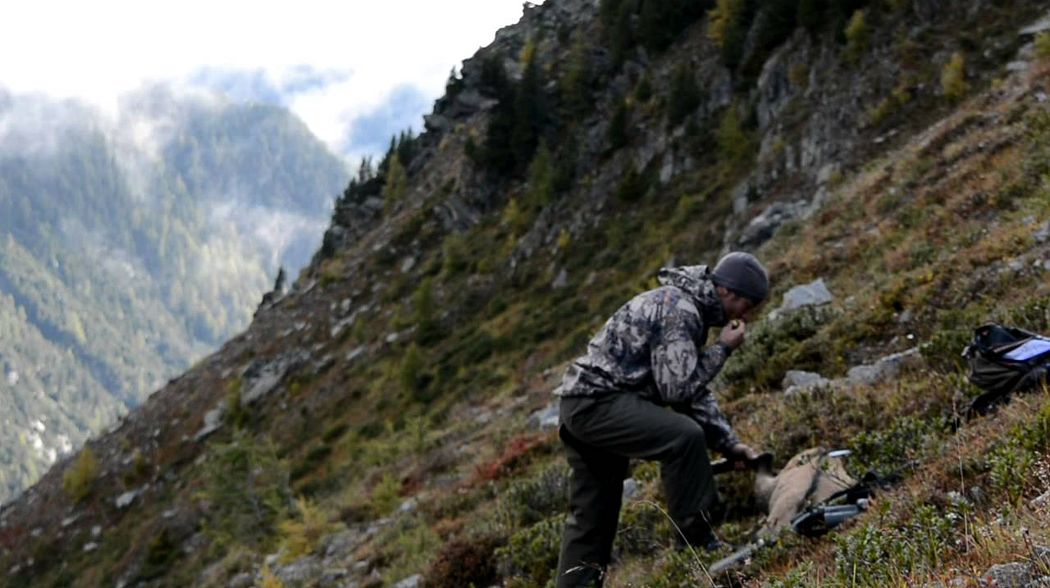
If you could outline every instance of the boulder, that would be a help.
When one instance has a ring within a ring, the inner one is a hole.
[[[885,357],[872,364],[857,366],[850,369],[847,375],[847,383],[856,386],[870,386],[896,378],[903,370],[917,368],[922,362],[922,356],[917,347]]]
[[[1027,588],[1030,586],[1039,585],[1034,582],[1033,571],[1031,564],[1023,562],[1011,562],[1013,563],[1000,564],[992,566],[982,577],[985,585],[997,588]]]
[[[801,285],[794,287],[784,294],[782,304],[778,310],[781,312],[787,312],[809,306],[819,306],[828,304],[834,301],[834,297],[828,289],[822,277],[808,284]]]
[[[817,373],[797,370],[789,370],[782,381],[781,385],[786,394],[790,395],[807,392],[820,387],[828,386],[830,381]]]

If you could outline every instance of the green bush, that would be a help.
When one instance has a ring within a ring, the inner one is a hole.
[[[401,488],[401,483],[397,476],[392,473],[387,472],[376,486],[372,489],[370,502],[373,513],[378,517],[383,517],[388,515],[396,509],[402,501],[400,494]]]
[[[388,166],[386,170],[385,181],[382,192],[385,208],[389,211],[399,202],[403,199],[407,191],[408,183],[408,176],[399,156],[395,153],[389,160]]]
[[[569,470],[561,464],[555,464],[532,476],[516,480],[508,485],[499,496],[498,519],[501,525],[511,531],[530,526],[550,516],[568,511]]]
[[[471,252],[466,238],[462,235],[458,233],[451,233],[444,240],[442,246],[443,256],[441,274],[446,277],[454,277],[458,275],[469,268],[471,260]]]
[[[665,514],[652,504],[644,502],[634,502],[625,505],[621,513],[615,544],[622,555],[652,555],[672,544],[675,532],[671,523]]]
[[[901,472],[912,467],[919,459],[928,455],[940,431],[934,424],[929,421],[910,416],[898,418],[889,428],[883,430],[862,432],[851,440],[849,447],[853,452],[850,460],[857,464],[856,471],[874,471],[884,475]]]
[[[626,101],[621,101],[619,105],[614,113],[609,125],[607,135],[607,142],[609,146],[609,151],[615,151],[627,145],[629,139],[628,130],[630,113],[630,109]]]
[[[724,161],[732,167],[736,167],[747,164],[756,152],[758,144],[755,137],[745,129],[743,121],[735,105],[731,105],[724,113],[715,134],[718,150]]]
[[[286,516],[291,501],[287,468],[277,457],[273,444],[267,439],[255,439],[246,431],[236,430],[228,443],[214,444],[209,451],[203,465],[203,495],[209,503],[204,531],[219,545],[242,544],[248,546],[264,545],[274,536],[277,522]]]
[[[848,61],[852,63],[858,62],[868,48],[870,34],[870,30],[867,24],[865,11],[861,10],[856,10],[851,17],[846,27],[844,32],[847,43],[845,54]]]
[[[779,385],[787,371],[791,369],[820,369],[825,363],[824,353],[830,352],[825,345],[808,342],[835,316],[831,310],[815,307],[806,307],[772,321],[767,320],[760,323],[748,334],[748,343],[733,354],[723,369],[721,377],[728,383],[738,387],[747,386],[759,388],[775,387]]]
[[[695,111],[701,102],[700,91],[695,78],[695,74],[692,68],[684,64],[677,67],[673,76],[667,106],[667,116],[668,124],[672,127],[679,125],[684,119]]]
[[[953,511],[941,512],[929,505],[917,506],[907,524],[888,527],[884,524],[868,523],[845,535],[836,536],[834,540],[836,545],[835,560],[837,578],[841,585],[874,587],[907,584],[911,574],[935,573],[941,569],[942,563],[956,547],[956,523],[963,518]]]
[[[495,554],[501,563],[501,574],[509,579],[506,586],[514,588],[543,588],[552,577],[554,571],[557,567],[562,532],[566,519],[566,514],[549,518],[515,533],[509,540],[507,545],[496,550]]]
[[[281,562],[287,563],[314,552],[325,537],[336,532],[340,529],[340,525],[330,523],[326,515],[314,504],[301,497],[297,502],[297,517],[282,521],[279,526],[280,534],[280,544],[282,551]]]
[[[100,474],[100,464],[91,448],[85,446],[71,466],[66,471],[63,476],[63,489],[67,497],[77,503],[81,502],[91,493],[94,484]]]
[[[942,93],[948,100],[954,102],[959,100],[964,97],[969,90],[969,86],[966,81],[965,64],[965,57],[957,51],[942,69],[940,78]]]
[[[1037,35],[1035,39],[1035,54],[1037,58],[1042,59],[1050,58],[1050,32],[1042,32]]]

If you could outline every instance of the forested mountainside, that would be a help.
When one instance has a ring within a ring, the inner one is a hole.
[[[4,372],[0,382],[0,501],[6,501],[35,480],[61,456],[110,424],[173,376],[247,325],[264,292],[270,289],[281,265],[294,276],[317,247],[334,200],[349,177],[342,164],[287,111],[271,106],[227,103],[213,96],[177,93],[159,84],[125,97],[118,121],[73,101],[56,102],[41,96],[0,95],[0,363]]]
[[[849,470],[900,474],[901,481],[847,527],[816,541],[787,534],[744,567],[713,577],[706,566],[726,553],[700,554],[674,550],[673,529],[662,512],[658,467],[640,462],[632,470],[607,586],[741,586],[1034,585],[1047,575],[1050,402],[1045,391],[1021,397],[991,416],[966,421],[961,412],[978,391],[967,380],[959,354],[975,326],[990,319],[1041,332],[1050,331],[1050,106],[1050,20],[1045,3],[930,0],[822,1],[546,0],[462,64],[417,138],[401,137],[376,169],[364,165],[340,197],[322,245],[287,295],[272,297],[244,332],[155,394],[113,430],[60,464],[0,513],[0,572],[10,586],[546,586],[550,582],[566,512],[567,469],[555,431],[556,406],[550,398],[564,368],[619,304],[648,287],[663,266],[714,262],[725,249],[750,249],[768,264],[774,296],[714,390],[742,439],[774,453],[776,466],[813,445],[851,449]],[[763,516],[746,473],[719,480],[730,511],[717,533],[729,543],[746,543]],[[787,293],[818,280],[820,297],[803,304]]]

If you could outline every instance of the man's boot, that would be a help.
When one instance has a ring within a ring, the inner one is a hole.
[[[685,519],[680,526],[681,533],[676,535],[678,547],[683,548],[690,546],[711,552],[722,548],[725,544],[717,538],[706,516],[699,514]]]

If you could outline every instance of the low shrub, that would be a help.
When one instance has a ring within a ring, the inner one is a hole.
[[[510,483],[500,495],[498,518],[501,525],[510,530],[514,530],[532,525],[552,515],[568,512],[569,470],[563,465],[559,463],[546,468],[534,476],[528,476]]]
[[[100,464],[90,447],[85,447],[63,476],[63,489],[67,497],[77,503],[81,502],[91,493],[94,484],[100,474]]]
[[[497,536],[487,535],[479,537],[455,539],[445,544],[432,563],[426,575],[425,585],[429,588],[460,588],[468,586],[476,586],[481,587],[494,585],[500,583],[494,552],[506,542]]]
[[[562,532],[566,519],[566,515],[558,515],[544,520],[530,527],[525,528],[511,536],[507,545],[496,550],[496,556],[500,562],[500,571],[502,576],[508,578],[507,584],[508,588],[543,588],[552,577],[558,561]]]
[[[279,524],[280,538],[280,544],[282,551],[281,559],[283,563],[288,563],[302,556],[307,555],[315,551],[323,538],[339,530],[339,525],[330,523],[327,517],[316,505],[304,498],[299,498],[297,502],[297,517],[283,521]]]

